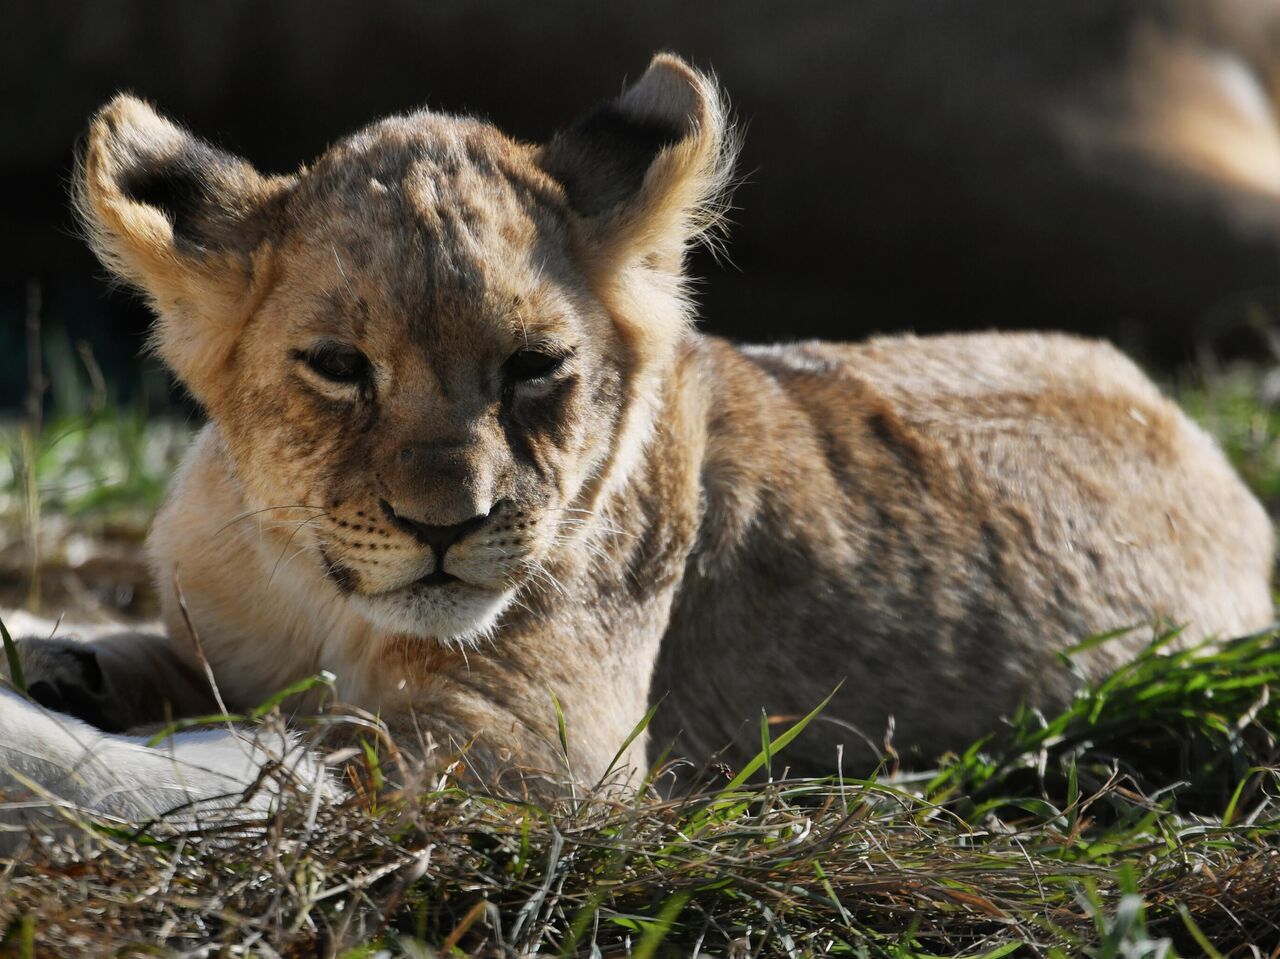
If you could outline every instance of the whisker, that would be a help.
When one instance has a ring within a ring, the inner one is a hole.
[[[529,606],[515,597],[512,597],[509,602],[511,606],[517,607],[532,615],[533,611]]]
[[[214,533],[214,538],[231,526],[248,518],[263,513],[278,510],[303,509],[324,512],[323,507],[318,507],[295,504],[296,505],[270,506],[243,512],[227,522]]]
[[[595,557],[606,563],[612,563],[614,559],[597,545],[587,540],[572,540],[565,537],[557,537],[552,537],[552,541],[558,545],[578,545],[589,552]]]
[[[274,565],[266,587],[268,590],[271,586],[277,571],[283,558],[289,547],[298,533],[304,527],[314,522],[314,518],[303,521],[297,525],[286,541]]]
[[[561,597],[568,599],[568,595],[562,583],[539,563],[529,564],[528,569],[531,575],[537,578],[537,582],[543,583],[557,591]]]
[[[281,570],[286,570],[290,564],[300,556],[306,555],[309,551],[304,545],[291,553],[288,557],[284,558],[283,563],[280,567]],[[327,576],[329,571],[329,567],[338,565],[335,562],[331,561],[326,564],[325,575]]]
[[[634,538],[635,534],[619,528],[573,519],[554,520],[550,526],[555,529],[595,529],[603,533]]]

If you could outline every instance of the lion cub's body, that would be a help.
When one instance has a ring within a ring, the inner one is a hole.
[[[1187,638],[1244,632],[1268,624],[1272,533],[1266,517],[1212,443],[1110,346],[1059,336],[980,336],[740,349],[692,330],[683,253],[713,222],[732,159],[732,138],[714,85],[673,57],[661,56],[637,84],[542,147],[514,142],[486,124],[424,112],[388,119],[336,144],[309,170],[267,178],[124,97],[97,117],[78,178],[80,205],[100,256],[149,295],[159,317],[155,346],[211,415],[155,525],[150,548],[171,645],[162,669],[113,668],[129,638],[101,642],[94,683],[60,673],[55,649],[31,646],[28,669],[121,727],[154,716],[211,709],[170,676],[195,675],[201,651],[229,708],[249,707],[322,668],[335,674],[339,698],[385,720],[403,745],[458,752],[486,779],[513,767],[565,773],[552,697],[564,708],[572,777],[594,782],[652,703],[662,700],[651,728],[622,758],[634,770],[670,745],[697,760],[755,750],[758,716],[802,714],[844,682],[821,722],[787,753],[794,771],[830,772],[839,747],[871,758],[893,719],[895,748],[928,757],[989,732],[1018,707],[1060,707],[1076,682],[1056,654],[1096,632],[1163,621],[1187,626]],[[1094,677],[1129,654],[1149,630],[1090,651],[1081,664]]]
[[[1187,638],[1239,634],[1271,622],[1268,576],[1274,549],[1269,521],[1206,435],[1160,394],[1132,363],[1108,345],[1058,335],[992,335],[877,339],[861,345],[813,344],[740,350],[710,342],[699,347],[712,369],[706,454],[700,465],[706,504],[652,686],[656,695],[670,692],[673,706],[656,717],[655,742],[682,728],[695,756],[737,734],[744,748],[754,751],[742,727],[763,706],[773,715],[801,714],[845,680],[827,715],[826,735],[802,738],[786,758],[800,770],[829,769],[837,740],[856,755],[862,745],[844,723],[881,745],[889,715],[895,717],[895,747],[931,755],[976,741],[1021,703],[1048,711],[1064,706],[1076,684],[1057,653],[1096,632],[1154,621],[1188,625]],[[1102,677],[1152,634],[1143,630],[1082,657],[1086,674]]]
[[[641,464],[604,512],[593,550],[553,569],[559,585],[536,609],[558,625],[552,642],[523,643],[520,610],[490,646],[465,654],[379,631],[340,606],[322,578],[251,525],[232,536],[216,532],[247,509],[213,426],[204,433],[156,527],[151,546],[162,584],[180,563],[186,599],[206,626],[205,652],[242,707],[322,668],[336,673],[340,698],[461,743],[486,729],[531,766],[554,764],[554,714],[547,690],[555,690],[568,718],[574,758],[582,770],[597,776],[649,703],[662,699],[648,744],[703,758],[728,746],[730,762],[755,749],[755,716],[803,714],[844,681],[820,732],[800,740],[786,757],[796,771],[827,772],[840,742],[848,754],[867,756],[866,740],[880,746],[892,715],[895,748],[933,755],[990,733],[1019,703],[1049,710],[1065,705],[1076,682],[1056,653],[1093,633],[1158,620],[1188,626],[1187,638],[1244,633],[1271,621],[1267,577],[1273,549],[1269,521],[1209,439],[1112,347],[1062,335],[986,335],[739,349],[711,337],[688,338]],[[1147,629],[1088,653],[1085,672],[1102,675],[1151,634]],[[172,607],[167,624],[175,636],[186,628]],[[193,541],[212,544],[196,558],[185,546]],[[511,727],[536,734],[522,745]]]

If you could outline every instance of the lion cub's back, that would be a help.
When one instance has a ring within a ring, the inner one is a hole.
[[[1275,546],[1270,521],[1211,439],[1158,390],[1136,365],[1111,345],[1059,334],[994,334],[877,338],[861,344],[800,344],[754,357],[802,392],[809,377],[848,383],[848,390],[823,390],[823,407],[835,424],[853,415],[873,428],[831,431],[856,445],[871,440],[902,454],[930,474],[924,489],[934,508],[951,513],[962,544],[966,525],[976,530],[975,547],[1006,549],[1010,577],[1019,566],[1065,576],[1074,589],[1053,606],[1078,606],[1079,625],[1091,631],[1160,618],[1190,626],[1189,635],[1240,633],[1267,625],[1273,616],[1268,584]],[[1003,542],[992,543],[989,531],[1005,520]],[[876,489],[873,476],[850,477],[863,489]],[[1047,580],[1035,590],[1062,588]],[[886,489],[875,495],[903,495]]]

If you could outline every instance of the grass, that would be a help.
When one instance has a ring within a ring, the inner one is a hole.
[[[756,782],[717,773],[680,798],[586,796],[549,808],[490,794],[449,778],[397,789],[393,758],[372,750],[346,760],[347,800],[317,807],[290,789],[275,814],[246,824],[205,817],[200,824],[131,831],[99,821],[62,840],[36,839],[13,861],[0,860],[0,957],[58,955],[454,956],[459,955],[705,956],[1038,956],[1157,957],[1280,955],[1280,636],[1272,633],[1176,652],[1169,633],[1058,716],[1016,715],[1002,737],[943,758],[935,770],[901,771],[886,763],[874,778],[794,781],[785,776],[787,731],[764,725]],[[29,454],[0,475],[0,514],[20,536],[31,515],[29,490],[37,490],[40,529],[59,523],[106,538],[155,507],[181,441],[180,427],[155,428],[134,414],[106,409],[89,418],[56,418],[28,439]],[[1178,385],[1179,398],[1214,434],[1275,515],[1280,514],[1280,414],[1260,403],[1262,372],[1243,368]],[[51,550],[64,549],[47,531],[39,539]],[[255,721],[278,722],[269,709]]]
[[[34,442],[24,437],[24,423],[0,421],[0,448],[10,453],[0,460],[0,517],[19,518],[26,514],[30,485],[33,481],[40,514],[95,529],[130,528],[144,532],[191,437],[191,428],[173,421],[150,419],[140,408],[110,408],[91,414],[62,414],[47,422]]]
[[[1175,396],[1183,407],[1215,436],[1237,469],[1257,495],[1267,504],[1273,517],[1280,515],[1280,367],[1267,377],[1259,366],[1242,364],[1211,374],[1184,375],[1175,386]]]
[[[1068,712],[1052,717],[1019,716],[1005,747],[950,756],[934,772],[863,779],[707,783],[689,796],[622,801],[601,795],[545,808],[472,790],[449,779],[405,791],[373,790],[372,780],[391,773],[363,758],[349,769],[350,799],[314,810],[303,796],[284,802],[277,814],[234,830],[216,821],[156,839],[104,824],[68,842],[36,845],[0,876],[0,925],[17,941],[30,936],[51,954],[175,954],[212,941],[232,955],[507,955],[1004,956],[1192,956],[1280,949],[1280,786],[1275,765],[1280,703],[1267,693],[1280,679],[1280,648],[1271,633],[1172,654],[1165,636],[1108,681],[1082,692]],[[758,762],[784,763],[786,733],[764,744]]]
[[[178,421],[148,418],[140,408],[108,407],[87,413],[60,413],[34,431],[24,420],[0,421],[0,607],[17,605],[82,620],[120,614],[137,617],[152,614],[156,606],[139,546],[193,432],[189,426]]]

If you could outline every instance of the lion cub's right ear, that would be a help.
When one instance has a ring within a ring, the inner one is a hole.
[[[542,166],[563,185],[570,205],[581,217],[584,251],[595,264],[614,269],[640,260],[673,272],[680,271],[686,249],[718,225],[726,200],[738,141],[715,81],[670,53],[655,56],[643,76],[615,99],[604,104],[557,135],[540,153]]]
[[[267,239],[273,216],[295,181],[289,177],[264,177],[249,164],[206,143],[156,113],[149,105],[128,95],[118,95],[94,117],[75,175],[75,203],[91,244],[105,266],[147,295],[159,318],[153,342],[162,357],[199,398],[230,351],[241,328],[269,282]]]

